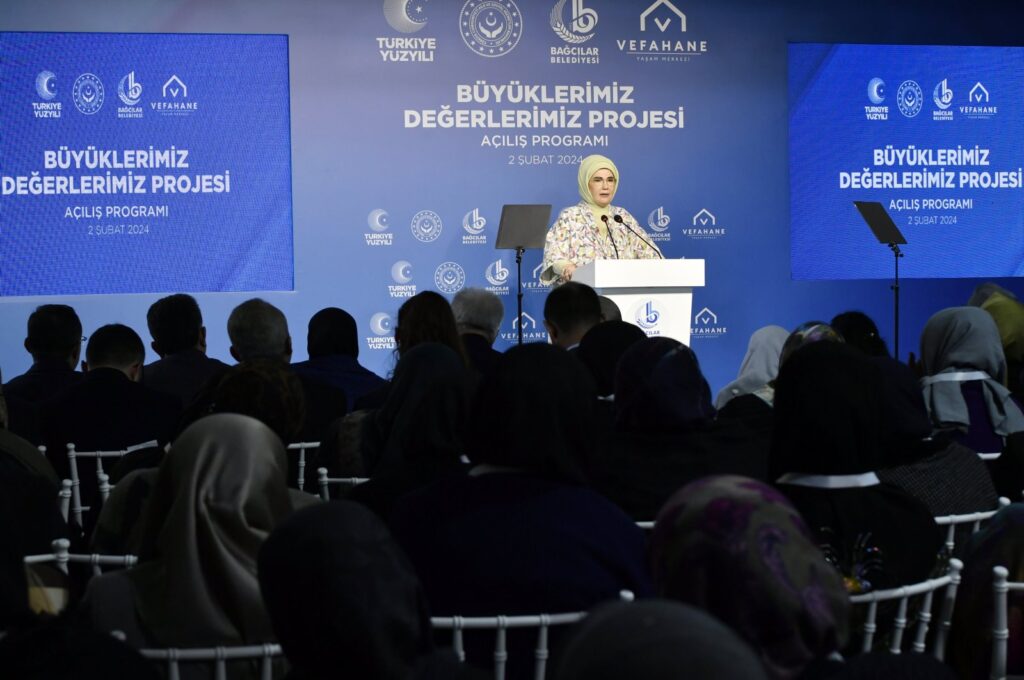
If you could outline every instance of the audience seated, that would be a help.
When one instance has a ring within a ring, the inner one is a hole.
[[[2,389],[9,404],[9,430],[35,444],[42,443],[38,410],[40,404],[51,399],[67,388],[81,381],[84,375],[75,370],[78,366],[83,338],[81,323],[74,309],[66,305],[51,304],[40,306],[29,316],[24,346],[33,359],[33,364],[27,372],[8,381]]]
[[[145,354],[141,338],[129,327],[117,323],[98,328],[90,338],[86,349],[85,378],[45,404],[42,413],[42,422],[48,458],[60,478],[70,478],[66,444],[73,443],[81,452],[122,450],[149,442],[161,446],[170,440],[181,410],[180,401],[175,397],[152,390],[138,383]],[[85,481],[80,486],[82,505],[93,507],[89,516],[94,518],[99,496],[95,482],[94,461],[79,462],[79,476]],[[91,528],[91,519],[87,519],[85,529]]]
[[[835,331],[841,335],[846,343],[860,350],[869,356],[878,357],[888,357],[889,353],[885,342],[880,336],[879,330],[873,320],[861,311],[848,311],[835,316],[829,324]]]
[[[492,348],[498,336],[504,317],[504,305],[497,295],[481,288],[464,288],[454,296],[451,306],[459,333],[471,365],[480,375],[490,371],[500,353]]]
[[[466,451],[475,466],[467,475],[447,478],[406,496],[398,505],[391,521],[396,535],[422,580],[433,615],[536,614],[585,610],[601,601],[616,599],[624,588],[644,597],[652,590],[644,563],[644,537],[633,521],[606,499],[586,488],[581,469],[595,445],[597,429],[593,416],[594,388],[583,366],[562,350],[547,344],[529,344],[508,349],[482,384],[473,406]],[[510,678],[532,669],[514,666],[515,662],[529,661],[535,636],[510,635],[510,644],[521,652],[510,656]],[[486,668],[491,663],[493,640],[467,639],[469,660]]]
[[[882,456],[877,475],[882,482],[898,487],[924,503],[933,516],[969,513],[994,509],[997,505],[997,494],[987,467],[975,452],[954,441],[944,434],[931,435],[931,425],[918,381],[909,367],[888,357],[879,357],[872,360],[882,373],[882,390],[878,397],[881,409],[881,444]]]
[[[414,570],[379,518],[358,504],[338,501],[309,507],[294,514],[275,529],[259,551],[258,570],[260,587],[275,633],[291,665],[291,680],[406,680],[419,677],[460,678],[460,665],[452,652],[434,652],[426,598]]]
[[[721,409],[734,398],[755,393],[771,383],[777,375],[781,350],[789,334],[782,326],[770,325],[758,329],[751,335],[746,353],[741,363],[736,379],[724,387],[717,395],[715,405],[717,409]]]
[[[555,288],[548,294],[544,306],[544,323],[552,344],[567,350],[574,350],[588,331],[602,321],[601,308],[597,293],[587,285],[571,281]]]
[[[665,600],[653,599],[630,603],[613,603],[596,608],[574,629],[558,657],[554,680],[676,680],[680,678],[705,678],[717,680],[766,680],[767,676],[758,658],[747,644],[725,625],[700,609]]]
[[[701,373],[696,356],[689,348],[668,337],[643,338],[631,346],[619,361],[615,384],[615,426],[606,446],[596,450],[588,470],[595,487],[637,520],[650,521],[674,491],[689,481],[711,474],[734,473],[762,479],[767,479],[767,447],[761,447],[743,425],[735,422],[715,421],[709,386]]]
[[[599,398],[608,398],[613,395],[615,387],[615,373],[619,360],[625,351],[634,344],[647,337],[638,326],[620,321],[603,321],[590,329],[581,339],[576,355],[586,366],[594,380]]]
[[[905,492],[880,482],[876,473],[882,463],[881,408],[882,377],[879,370],[865,354],[840,343],[820,342],[799,349],[784,361],[776,382],[774,435],[769,466],[770,475],[804,517],[817,543],[847,579],[851,593],[888,588],[924,580],[931,575],[943,539],[928,507]]]
[[[151,347],[160,358],[144,367],[141,382],[149,388],[178,397],[184,408],[194,399],[206,382],[227,368],[227,364],[206,355],[206,331],[198,304],[194,298],[185,294],[176,294],[162,298],[149,307],[146,324],[153,339]]]
[[[1002,453],[999,459],[989,463],[993,479],[1000,494],[1017,500],[1024,485],[1024,412],[1005,386],[1007,369],[996,324],[988,313],[976,307],[955,307],[940,311],[929,319],[922,333],[920,366],[924,377],[922,381],[926,405],[935,431],[947,433],[957,441],[980,453]]]
[[[998,329],[1007,364],[1007,387],[1016,395],[1024,394],[1024,307],[1012,292],[992,282],[987,282],[977,286],[967,305],[980,307],[992,316]]]
[[[274,639],[260,596],[256,571],[257,552],[267,536],[294,508],[285,481],[285,451],[278,436],[256,419],[234,414],[215,414],[194,423],[179,436],[162,463],[153,490],[139,519],[141,544],[130,546],[141,562],[130,570],[104,574],[91,580],[83,604],[83,615],[99,631],[121,630],[133,647],[194,647],[264,643]]]
[[[402,355],[399,360],[385,403],[363,421],[360,454],[369,481],[354,488],[348,497],[364,504],[385,519],[389,518],[394,505],[403,495],[443,477],[463,471],[464,436],[470,397],[470,376],[461,358],[447,346],[436,343],[422,343]]]
[[[1000,511],[977,533],[968,540],[963,556],[964,566],[961,583],[958,590],[946,658],[961,679],[986,680],[990,677],[990,666],[992,654],[994,597],[993,588],[993,566],[1003,566],[1009,571],[1009,581],[1024,582],[1024,503],[1014,503]],[[1024,594],[1011,591],[1008,595],[1008,617],[1009,638],[1007,662],[1007,674],[1018,678],[1024,671]]]
[[[308,361],[293,363],[292,368],[296,373],[309,379],[322,382],[344,391],[348,398],[348,408],[352,411],[355,401],[364,394],[380,387],[385,382],[382,378],[358,363],[359,343],[356,321],[347,311],[332,307],[320,310],[312,316],[308,324],[307,345]]]
[[[773,407],[774,403],[775,378],[748,393],[739,395],[728,401],[718,414],[720,420],[739,420],[751,430],[759,440],[767,444],[771,439],[774,423]],[[787,337],[780,351],[778,364],[780,368],[795,351],[804,346],[818,342],[843,342],[842,337],[826,324],[814,320],[800,325]]]
[[[600,294],[598,297],[601,309],[601,321],[622,321],[621,311],[618,305],[608,297]]]
[[[649,551],[658,595],[701,608],[736,631],[756,651],[770,679],[799,678],[805,668],[843,648],[849,633],[849,599],[840,576],[825,559],[799,513],[781,494],[760,482],[736,476],[717,476],[695,481],[679,490],[658,513]]]
[[[430,342],[445,345],[458,354],[466,366],[471,365],[459,333],[451,306],[445,298],[436,292],[427,290],[420,292],[404,302],[398,310],[395,330],[396,354],[399,359],[407,352],[420,344]],[[369,409],[376,408],[383,404],[390,386],[390,382],[381,387],[365,395],[356,402],[356,409]]]

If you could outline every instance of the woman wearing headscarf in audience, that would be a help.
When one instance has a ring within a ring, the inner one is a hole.
[[[434,615],[533,614],[584,610],[627,589],[642,597],[650,592],[650,585],[643,559],[644,537],[633,521],[607,500],[585,486],[581,466],[597,444],[593,385],[581,364],[565,351],[547,344],[529,344],[512,348],[499,359],[493,372],[485,377],[473,408],[466,453],[476,466],[465,476],[447,478],[407,496],[397,506],[392,523],[396,538],[405,549],[422,581]],[[469,659],[486,667],[492,663],[493,638],[474,645],[470,639]],[[510,653],[510,672],[514,675],[527,669],[515,666],[533,655]],[[510,636],[510,643],[532,648],[536,636]]]
[[[933,516],[967,513],[994,509],[997,504],[997,494],[986,465],[974,452],[941,433],[931,436],[931,425],[918,380],[908,366],[888,357],[871,359],[881,372],[882,390],[878,396],[881,409],[881,438],[882,456],[877,475],[882,482],[898,487],[924,503]]]
[[[717,417],[724,421],[738,420],[744,424],[767,449],[770,443],[774,422],[773,406],[774,402],[775,376],[758,386],[748,393],[739,395],[731,399],[719,410]],[[842,337],[826,324],[816,321],[809,321],[799,326],[786,337],[778,357],[776,372],[795,351],[802,347],[819,341],[834,342],[843,342]]]
[[[256,573],[256,554],[268,534],[294,509],[285,480],[286,463],[284,447],[276,434],[254,418],[235,414],[216,414],[197,421],[178,437],[161,465],[155,487],[143,511],[139,565],[127,571],[108,573],[91,580],[82,609],[98,631],[123,630],[129,643],[137,647],[187,647],[256,644],[273,641],[273,633],[260,596]]]
[[[877,398],[883,389],[880,370],[860,351],[838,343],[816,343],[796,351],[782,367],[776,384],[775,412],[776,424],[769,467],[770,475],[803,516],[815,538],[847,580],[851,592],[882,589],[925,580],[933,570],[942,538],[928,507],[900,489],[881,483],[876,472],[882,464],[881,408]]]
[[[1024,487],[1024,433],[1024,412],[1006,387],[1007,368],[996,324],[988,313],[976,307],[954,307],[937,312],[927,322],[921,337],[921,365],[924,396],[934,430],[948,433],[956,440],[981,454],[1002,454],[988,464],[998,492],[1016,500]]]
[[[709,386],[702,374],[695,354],[688,347],[671,338],[655,337],[641,340],[628,349],[620,360],[616,376],[615,407],[615,430],[605,446],[597,450],[588,472],[595,487],[637,520],[650,521],[672,493],[685,483],[709,474],[731,473],[767,479],[767,447],[759,447],[752,435],[741,423],[715,421]]]
[[[742,395],[752,394],[768,385],[777,375],[781,350],[789,334],[783,327],[775,325],[770,325],[757,329],[750,338],[747,350],[735,380],[724,387],[717,395],[715,405],[717,409],[721,409],[731,400]]]
[[[880,336],[879,331],[874,321],[861,311],[847,311],[836,316],[831,320],[830,325],[835,331],[841,335],[846,343],[873,357],[888,357],[889,353],[884,340]]]
[[[464,432],[470,397],[470,377],[462,359],[449,347],[436,343],[419,344],[404,354],[397,365],[385,403],[364,421],[361,456],[369,481],[354,488],[348,497],[369,507],[385,519],[389,517],[394,504],[402,495],[447,475],[456,474],[464,469],[459,457],[464,453]]]
[[[849,599],[840,576],[826,560],[797,510],[777,491],[755,480],[734,476],[716,476],[697,480],[680,489],[658,513],[650,548],[652,568],[658,595],[701,608],[724,623],[754,648],[770,678],[777,680],[800,677],[804,670],[839,651],[847,642]]]
[[[618,363],[624,352],[637,342],[647,337],[637,325],[620,321],[604,321],[593,327],[584,335],[579,344],[576,355],[584,363],[594,381],[599,399],[613,395],[615,374]]]
[[[968,540],[963,557],[964,567],[955,605],[946,658],[961,679],[982,680],[989,678],[992,655],[993,610],[993,567],[1002,566],[1009,570],[1008,581],[1024,581],[1024,503],[1014,503],[998,512],[982,529]],[[1009,638],[1007,662],[1007,674],[1015,678],[1024,672],[1024,645],[1020,644],[1024,636],[1024,594],[1012,591],[1007,594]]]
[[[572,631],[562,650],[554,675],[555,680],[672,680],[683,678],[726,680],[767,680],[767,675],[754,651],[730,628],[700,609],[667,600],[650,599],[633,603],[621,602],[604,605],[593,611]]]
[[[259,551],[258,565],[260,588],[276,635],[292,668],[288,680],[332,680],[341,676],[349,680],[402,680],[438,672],[441,667],[452,673],[444,677],[459,677],[460,665],[452,652],[434,652],[426,598],[410,563],[379,518],[362,506],[345,500],[310,507],[298,512],[276,528]]]

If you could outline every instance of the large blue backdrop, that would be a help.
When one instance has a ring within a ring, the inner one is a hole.
[[[462,285],[490,287],[503,295],[507,310],[501,343],[509,344],[515,332],[514,263],[511,253],[494,250],[498,218],[504,203],[552,203],[556,209],[576,202],[576,163],[588,152],[614,158],[623,176],[616,202],[633,213],[670,257],[705,258],[708,286],[695,294],[692,343],[714,388],[732,379],[753,329],[774,322],[788,327],[857,307],[877,318],[886,336],[892,335],[890,294],[887,281],[795,281],[791,280],[788,148],[787,46],[790,42],[983,45],[1019,43],[1020,10],[1010,14],[997,3],[906,3],[767,3],[757,0],[436,0],[352,3],[274,0],[249,3],[146,0],[113,6],[64,0],[11,0],[0,19],[1,30],[275,34],[288,34],[294,238],[294,290],[258,292],[289,314],[298,359],[304,355],[305,321],[319,308],[332,305],[348,308],[360,323],[365,363],[384,373],[393,365],[390,334],[397,307],[410,295],[426,288],[451,293]],[[144,331],[145,312],[157,293],[8,298],[1,305],[0,364],[6,376],[24,371],[30,359],[20,348],[26,316],[39,303],[58,299],[77,306],[88,332],[105,322],[122,321]],[[914,344],[925,319],[938,308],[964,302],[977,280],[912,280],[903,288],[903,348]],[[252,292],[198,294],[209,327],[210,353],[227,359],[226,315]],[[277,96],[256,83],[237,94],[238,137],[247,138],[261,131],[262,112]],[[535,281],[541,253],[531,251],[524,262],[527,338],[541,339],[543,292]],[[218,77],[229,84],[243,75],[224,71]],[[213,231],[225,226],[207,217]]]

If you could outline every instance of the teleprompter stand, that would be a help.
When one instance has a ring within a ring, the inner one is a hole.
[[[881,203],[877,202],[854,201],[855,205],[863,218],[879,242],[888,246],[894,255],[894,279],[891,288],[893,292],[894,316],[894,356],[899,361],[899,262],[903,255],[899,246],[907,241]]]
[[[523,343],[522,314],[523,291],[522,282],[522,256],[526,249],[543,249],[552,209],[551,204],[507,204],[503,206],[495,245],[495,249],[504,250],[515,250],[516,256],[517,288],[517,303],[516,324],[518,332],[518,345]]]

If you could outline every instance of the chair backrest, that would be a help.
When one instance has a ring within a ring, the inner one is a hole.
[[[298,462],[297,483],[299,491],[304,489],[306,461],[306,451],[321,447],[321,442],[298,442],[286,445],[289,452],[294,451],[298,451],[299,458]]]
[[[111,567],[130,568],[138,563],[138,558],[133,555],[70,554],[70,542],[66,539],[55,539],[51,544],[53,552],[44,554],[25,556],[24,561],[26,565],[53,563],[62,571],[67,573],[67,564],[72,563],[82,563],[92,565],[93,575],[98,576],[103,572],[102,567]]]
[[[320,497],[325,501],[330,500],[329,485],[333,484],[341,486],[344,488],[350,488],[369,481],[369,478],[354,477],[336,478],[328,477],[328,469],[321,467],[318,470],[318,484]]]
[[[901,651],[904,631],[907,627],[908,604],[911,597],[922,596],[916,620],[911,648],[914,652],[925,652],[929,625],[931,621],[934,594],[941,591],[941,602],[938,627],[933,640],[933,656],[941,662],[944,658],[945,644],[951,624],[957,588],[960,582],[963,562],[953,557],[949,562],[946,574],[940,577],[909,585],[851,596],[850,601],[855,605],[865,605],[867,609],[862,628],[862,653],[871,651],[877,626],[877,611],[879,602],[897,602],[897,608],[888,650],[896,655]]]
[[[494,680],[504,680],[508,656],[507,645],[507,630],[512,629],[522,629],[533,628],[537,629],[537,641],[534,651],[534,680],[544,680],[549,653],[548,642],[548,630],[552,626],[575,624],[586,616],[586,612],[513,616],[469,617],[432,617],[431,622],[434,629],[452,631],[452,646],[460,661],[465,661],[465,650],[463,638],[463,630],[495,630],[494,665]]]
[[[60,511],[65,522],[67,522],[69,518],[70,507],[72,496],[72,481],[69,479],[63,479],[61,482],[61,488],[58,493],[58,503]]]
[[[990,678],[1000,680],[1006,679],[1007,665],[1007,652],[1009,635],[1008,618],[1008,591],[1024,592],[1024,582],[1015,582],[1009,581],[1009,571],[1003,566],[994,566],[993,572],[994,607],[993,614],[993,634]]]
[[[282,656],[281,645],[268,643],[262,645],[240,646],[224,646],[208,648],[168,649],[139,649],[142,656],[148,659],[165,662],[168,680],[180,680],[180,665],[184,663],[204,663],[212,666],[214,680],[227,680],[227,666],[229,661],[260,661],[260,680],[272,680],[273,659]]]
[[[654,527],[655,523],[654,521],[637,521],[636,524],[641,530],[648,531],[652,531]]]
[[[102,500],[106,500],[110,490],[109,479],[103,467],[103,459],[119,459],[134,451],[158,445],[158,441],[152,440],[119,450],[101,451],[78,451],[74,443],[67,443],[67,453],[71,478],[71,514],[74,520],[79,526],[83,526],[83,513],[91,508],[87,506],[83,506],[81,498],[81,479],[78,467],[78,459],[87,458],[94,459],[96,463],[96,478],[100,488],[100,493]],[[104,494],[104,478],[106,478],[106,491]]]
[[[992,510],[961,514],[938,516],[934,518],[936,525],[947,526],[946,543],[946,548],[951,556],[955,547],[955,533],[958,526],[968,524],[972,525],[971,533],[975,533],[980,530],[982,522],[988,520],[1004,507],[1010,505],[1010,500],[1005,497],[1000,497],[996,508]]]

